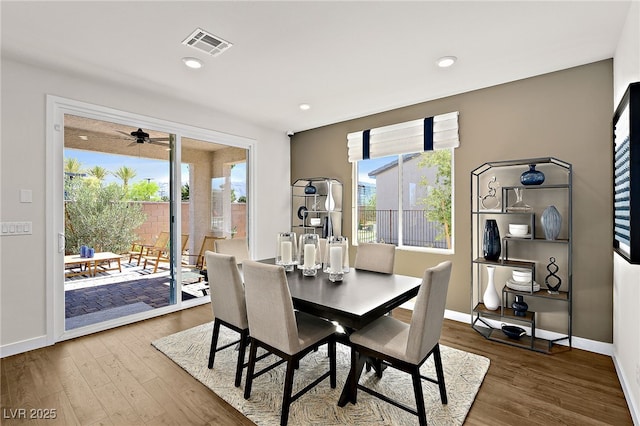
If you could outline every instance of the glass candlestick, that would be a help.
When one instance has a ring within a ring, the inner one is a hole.
[[[304,234],[300,236],[299,253],[298,259],[299,257],[298,269],[301,269],[304,276],[313,276],[317,275],[317,271],[321,268],[319,242],[319,236],[316,234]]]
[[[298,264],[298,255],[296,235],[295,232],[286,232],[277,234],[276,263],[276,264],[284,266],[286,271],[293,271],[296,264]]]
[[[324,272],[329,274],[329,278],[332,282],[341,281],[343,280],[344,273],[349,272],[348,244],[348,240],[346,237],[338,236],[333,236],[327,239],[326,251],[324,257]]]

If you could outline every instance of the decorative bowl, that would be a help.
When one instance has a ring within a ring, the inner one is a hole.
[[[518,282],[526,283],[530,283],[532,279],[532,271],[530,270],[524,270],[514,269],[512,272],[513,281]]]
[[[528,234],[529,230],[529,225],[523,224],[509,224],[509,234],[517,236],[523,236]]]
[[[526,332],[523,328],[515,326],[503,324],[501,328],[503,333],[508,337],[512,339],[518,340],[521,337],[526,334]]]

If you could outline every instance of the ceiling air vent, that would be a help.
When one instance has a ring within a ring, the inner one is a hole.
[[[215,57],[233,45],[229,42],[222,39],[199,28],[197,28],[194,32],[185,39],[182,44],[195,48]]]

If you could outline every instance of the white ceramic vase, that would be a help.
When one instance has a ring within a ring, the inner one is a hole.
[[[500,300],[499,295],[495,287],[494,280],[495,266],[488,266],[486,267],[488,278],[487,286],[483,296],[483,302],[485,306],[488,310],[497,310],[500,305]]]

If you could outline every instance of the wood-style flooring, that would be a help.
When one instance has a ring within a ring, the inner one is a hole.
[[[1,359],[1,424],[83,425],[252,425],[247,419],[149,344],[153,340],[212,320],[212,312],[208,304],[157,318],[60,343],[53,346]],[[465,423],[469,425],[528,425],[532,424],[597,425],[631,425],[632,421],[611,358],[576,349],[553,355],[540,354],[488,341],[471,329],[469,324],[445,320],[441,344],[486,356],[491,359],[491,365]],[[410,311],[395,310],[394,315],[404,320],[410,319]],[[40,418],[52,413],[55,409],[55,419],[27,419],[32,415]]]

